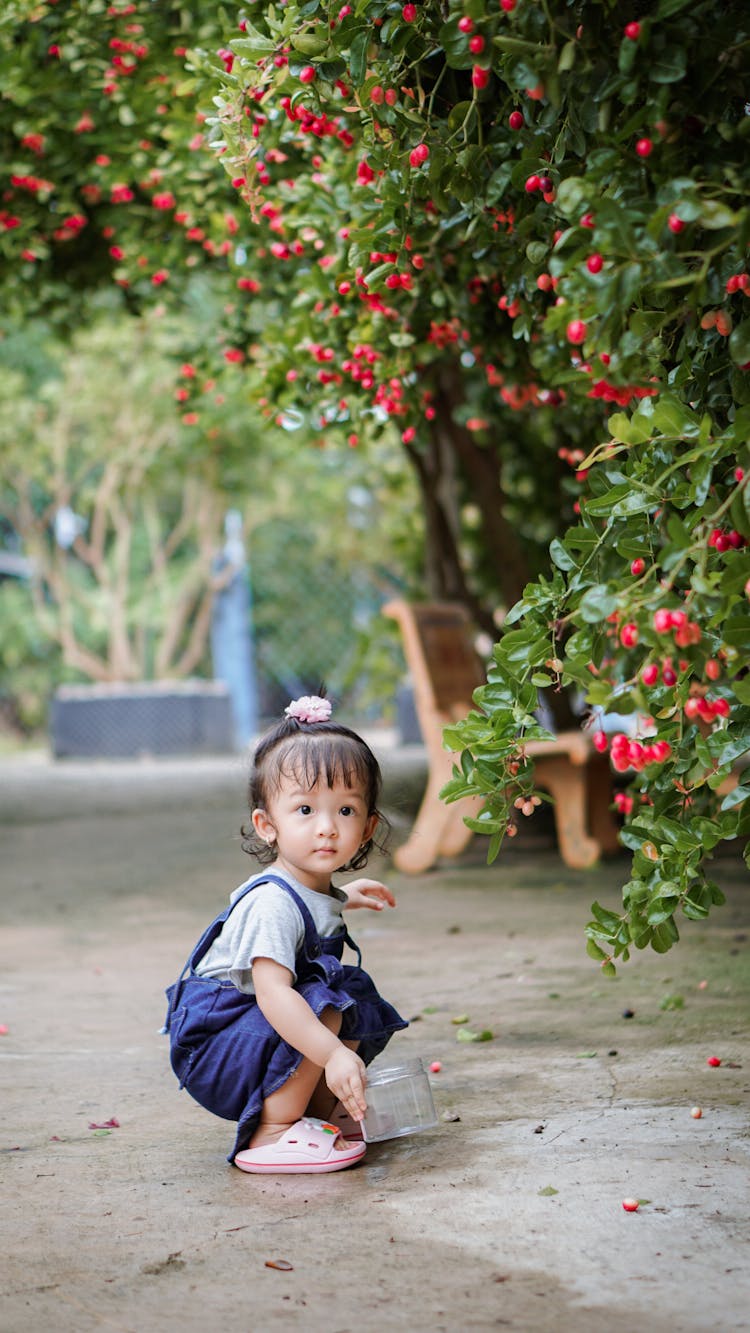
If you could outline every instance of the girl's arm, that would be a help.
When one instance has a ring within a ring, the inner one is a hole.
[[[271,959],[262,957],[253,959],[252,974],[258,1004],[264,1016],[278,1035],[324,1071],[327,1086],[355,1120],[361,1120],[366,1110],[365,1086],[366,1079],[364,1062],[318,1019],[302,995],[292,988],[293,975],[287,968]]]
[[[343,892],[347,894],[347,902],[342,904],[342,910],[351,910],[357,908],[369,908],[380,912],[385,906],[395,907],[396,903],[395,896],[389,888],[380,882],[365,878],[361,878],[343,886]]]

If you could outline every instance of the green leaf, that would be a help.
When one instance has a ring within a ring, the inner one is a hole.
[[[558,61],[558,72],[562,73],[572,69],[575,63],[576,55],[578,44],[575,40],[571,39],[563,45]]]
[[[290,38],[291,43],[295,50],[306,56],[312,57],[321,56],[328,46],[328,37],[310,32],[303,32],[301,33],[293,33]]]
[[[732,688],[735,695],[740,702],[746,705],[750,705],[750,677],[744,676],[734,680],[732,684]]]
[[[738,365],[743,366],[750,362],[750,319],[746,319],[734,328],[729,339],[729,352],[734,363]]]
[[[739,613],[732,613],[724,623],[723,628],[723,637],[726,644],[739,649],[747,655],[750,655],[750,616],[746,610]]]
[[[687,8],[693,8],[695,0],[659,0],[654,16],[658,19],[670,17],[678,13]]]
[[[552,560],[556,567],[563,571],[568,571],[577,568],[577,563],[561,540],[555,538],[551,544],[549,553]]]
[[[558,1194],[559,1192],[556,1188],[551,1185],[541,1188],[538,1192],[539,1197],[551,1197]]]
[[[597,922],[610,932],[615,932],[619,929],[620,923],[620,917],[616,914],[602,907],[596,900],[592,905],[591,910]]]
[[[726,206],[714,200],[703,200],[700,217],[701,224],[708,230],[718,230],[735,226],[739,222],[738,215]]]
[[[698,434],[700,427],[700,421],[693,411],[674,397],[668,396],[662,396],[656,402],[653,408],[652,417],[654,426],[665,435],[678,437],[683,436],[691,437]]]
[[[254,59],[258,56],[272,52],[276,49],[276,41],[262,34],[246,20],[243,26],[244,36],[240,38],[233,38],[231,44],[232,50],[250,59]]]
[[[617,596],[604,584],[597,584],[589,588],[580,601],[578,610],[584,621],[588,623],[597,623],[605,619],[617,609]]]
[[[460,1027],[456,1034],[457,1041],[470,1043],[491,1041],[494,1037],[494,1033],[490,1029],[486,1029],[479,1031],[474,1031],[465,1027]]]
[[[549,247],[546,242],[534,241],[527,246],[526,253],[529,262],[536,267],[546,262],[549,253]]]
[[[365,28],[355,36],[349,49],[348,59],[350,74],[355,85],[361,84],[364,80],[367,64],[367,53],[371,34],[369,28]]]
[[[666,84],[676,82],[683,78],[686,72],[686,53],[684,47],[668,47],[648,62],[648,77],[655,82]]]
[[[608,517],[613,505],[625,499],[631,492],[630,483],[625,482],[613,487],[600,496],[593,497],[586,501],[586,511],[587,515]]]

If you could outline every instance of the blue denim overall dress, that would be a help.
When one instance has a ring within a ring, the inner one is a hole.
[[[341,1040],[358,1040],[358,1053],[367,1065],[384,1049],[392,1033],[409,1025],[378,993],[369,975],[361,967],[361,953],[345,930],[332,937],[320,937],[307,906],[291,886],[279,876],[263,872],[256,876],[225,910],[212,922],[196,945],[178,981],[166,990],[169,1003],[164,1030],[170,1037],[170,1062],[181,1084],[200,1105],[220,1117],[238,1122],[236,1139],[228,1161],[247,1146],[259,1120],[263,1101],[286,1082],[304,1057],[279,1036],[264,1017],[255,997],[240,991],[231,981],[199,976],[194,972],[238,902],[262,883],[271,882],[283,888],[296,903],[304,921],[304,937],[295,961],[296,977],[294,989],[301,993],[317,1017],[328,1006],[342,1013]],[[358,966],[341,963],[344,942],[356,951]]]

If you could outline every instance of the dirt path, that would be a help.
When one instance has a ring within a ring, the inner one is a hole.
[[[593,896],[616,905],[623,863],[584,874],[566,871],[551,848],[521,844],[488,869],[478,842],[460,863],[411,882],[389,873],[400,907],[385,917],[351,919],[367,963],[384,993],[414,1022],[390,1050],[443,1063],[432,1083],[442,1122],[436,1131],[371,1147],[361,1168],[324,1178],[249,1178],[224,1163],[233,1132],[180,1094],[166,1059],[163,991],[205,923],[250,867],[235,836],[244,797],[240,772],[216,765],[86,771],[5,762],[0,770],[6,823],[0,824],[4,963],[0,991],[2,1099],[3,1245],[0,1325],[5,1333],[35,1333],[52,1325],[62,1333],[294,1329],[335,1333],[496,1329],[672,1333],[750,1328],[748,1267],[750,910],[745,869],[733,859],[718,862],[717,875],[730,899],[708,924],[685,926],[684,943],[668,956],[639,955],[614,982],[603,980],[584,952],[582,931]],[[496,1035],[487,1043],[459,1043],[453,1017]],[[650,1200],[633,1215],[620,1206],[628,1195]],[[289,1272],[265,1266],[279,1258],[293,1265]],[[91,1130],[115,1116],[119,1128]]]

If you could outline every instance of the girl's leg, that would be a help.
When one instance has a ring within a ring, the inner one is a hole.
[[[284,1084],[264,1101],[259,1124],[249,1143],[249,1148],[256,1148],[276,1141],[305,1114],[321,1114],[312,1111],[310,1104],[317,1087],[321,1082],[325,1085],[320,1067],[304,1057],[297,1069]],[[320,1014],[320,1022],[336,1035],[341,1027],[342,1013],[328,1007]],[[342,1142],[336,1141],[336,1148],[346,1149],[346,1145]]]

